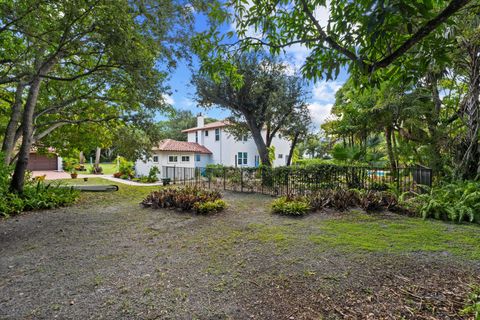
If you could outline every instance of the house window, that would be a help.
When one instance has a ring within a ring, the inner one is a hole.
[[[195,134],[195,142],[198,143],[198,131],[196,131]]]
[[[169,162],[177,162],[178,160],[177,156],[169,156],[168,159]]]
[[[243,138],[242,136],[243,141],[248,141],[248,135],[243,135]]]
[[[215,129],[215,141],[219,141],[220,139],[220,129],[216,128],[218,129]]]
[[[195,156],[195,160],[198,162],[201,161],[201,157],[200,154],[196,154]]]
[[[190,156],[182,156],[182,162],[190,162]]]
[[[283,154],[278,154],[278,159],[283,159]]]
[[[153,161],[154,163],[158,163],[159,161],[159,157],[157,156],[153,156]]]
[[[208,136],[209,135],[209,131],[207,129],[205,132],[205,136]]]
[[[238,165],[247,165],[247,152],[238,152],[238,154],[237,161]]]

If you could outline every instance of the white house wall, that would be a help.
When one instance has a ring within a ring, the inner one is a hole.
[[[255,156],[258,156],[257,148],[253,138],[249,136],[247,141],[238,141],[222,127],[220,129],[220,140],[215,142],[215,129],[208,129],[208,136],[204,135],[206,130],[198,130],[198,143],[203,145],[213,153],[211,160],[212,163],[217,164],[222,164],[226,166],[235,166],[235,156],[240,152],[247,152],[247,165],[245,166],[251,167],[255,166]],[[290,142],[286,139],[280,138],[276,136],[272,139],[272,144],[275,148],[275,159],[273,165],[278,166],[286,165],[286,160],[290,147]],[[188,142],[196,142],[196,137],[195,132],[188,132]],[[266,135],[266,132],[265,129],[262,133],[265,139]],[[282,158],[278,158],[281,153]]]
[[[181,152],[159,151],[153,151],[151,157],[147,160],[137,160],[135,163],[135,168],[136,176],[147,176],[151,168],[155,166],[159,168],[161,173],[158,176],[159,179],[162,175],[163,167],[172,166],[192,168],[196,167],[195,166],[195,154],[192,152]],[[177,156],[177,162],[169,162],[169,156]],[[190,157],[188,162],[182,162],[182,156],[188,156]],[[153,162],[154,156],[158,156],[158,162]],[[201,155],[204,157],[206,155]]]

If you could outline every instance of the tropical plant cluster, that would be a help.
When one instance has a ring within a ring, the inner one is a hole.
[[[447,183],[431,188],[428,193],[422,194],[410,199],[405,200],[406,205],[412,210],[419,213],[423,218],[432,218],[456,222],[460,222],[464,221],[480,223],[480,182],[464,181],[458,181]]]
[[[141,176],[137,178],[134,178],[131,180],[143,183],[153,183],[158,181],[158,174],[160,174],[160,171],[158,167],[154,166],[152,167],[151,167],[147,176]]]
[[[24,190],[21,194],[11,192],[9,186],[13,170],[12,166],[6,165],[0,160],[0,216],[7,217],[11,215],[20,213],[24,211],[47,209],[68,205],[73,203],[79,198],[79,192],[70,188],[51,185],[39,180],[35,180],[30,177],[27,178]]]
[[[390,192],[385,191],[363,190],[337,188],[333,189],[323,189],[306,196],[296,196],[294,195],[281,197],[273,201],[271,208],[273,213],[294,216],[301,216],[313,211],[321,210],[329,208],[339,211],[344,211],[351,208],[359,207],[368,212],[384,210],[395,210],[400,209],[396,195]]]
[[[221,211],[226,207],[226,203],[222,199],[221,193],[217,191],[207,190],[202,189],[196,186],[187,186],[181,188],[175,187],[167,188],[163,188],[157,191],[150,193],[141,203],[144,207],[148,207],[156,209],[165,208],[179,209],[183,211],[193,211],[199,214],[207,214]]]
[[[128,180],[132,179],[135,176],[134,163],[130,161],[123,157],[118,157],[118,159],[119,167],[118,172],[114,173],[114,177],[123,179]]]

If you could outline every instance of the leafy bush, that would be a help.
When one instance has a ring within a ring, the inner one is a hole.
[[[13,168],[5,165],[1,153],[0,156],[0,215],[7,217],[11,215],[20,213],[24,211],[46,209],[72,204],[79,198],[79,192],[70,188],[63,188],[58,185],[54,186],[39,180],[39,181],[26,177],[26,183],[24,187],[24,192],[20,195],[9,191],[9,186]]]
[[[341,211],[343,211],[349,208],[357,206],[359,201],[356,191],[347,189],[338,188],[336,189],[328,189],[320,190],[308,196],[309,201],[312,209],[319,210],[326,208],[332,208]]]
[[[119,163],[119,169],[118,173],[115,173],[114,176],[123,179],[132,179],[134,176],[134,163],[130,161],[129,161],[123,157],[118,157]]]
[[[459,181],[447,184],[431,188],[429,192],[413,198],[406,202],[412,209],[417,211],[423,218],[431,218],[447,220],[458,222],[467,221],[480,223],[480,182],[466,181]]]
[[[79,160],[75,158],[64,158],[63,161],[63,167],[65,171],[70,172],[74,172],[79,165]]]
[[[166,188],[150,193],[141,203],[144,207],[159,208],[177,208],[186,211],[195,210],[198,214],[201,207],[202,214],[206,214],[208,209],[213,209],[209,212],[215,212],[221,210],[225,207],[219,202],[215,203],[215,201],[220,200],[222,196],[218,191],[206,190],[195,187],[187,186],[183,188]],[[208,202],[214,203],[216,204],[203,205]]]
[[[368,212],[369,211],[373,211],[385,209],[390,210],[396,209],[398,202],[397,197],[393,194],[388,192],[369,190],[358,190],[357,195],[358,205],[363,209]]]
[[[220,199],[213,201],[199,202],[195,203],[194,208],[197,214],[207,214],[221,211],[226,208],[226,204],[224,200]]]
[[[160,174],[160,171],[158,167],[154,166],[150,168],[149,173],[147,177],[147,182],[151,183],[159,181],[157,175]]]
[[[299,197],[293,198],[285,197],[281,197],[275,200],[274,200],[271,206],[271,209],[273,213],[292,216],[302,216],[308,214],[311,210],[309,202],[306,198]]]

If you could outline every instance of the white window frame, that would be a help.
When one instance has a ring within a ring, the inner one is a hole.
[[[198,143],[199,139],[198,138],[199,134],[198,136],[198,131],[196,131],[195,134],[195,142]]]
[[[207,130],[205,130],[205,136],[209,136],[209,131]]]
[[[243,166],[244,165],[248,165],[248,153],[246,152],[238,152],[237,155],[237,165]]]
[[[152,162],[155,163],[159,163],[159,156],[158,155],[154,155],[152,158]]]
[[[220,130],[221,129],[217,128],[215,130],[215,141],[220,141]]]
[[[246,133],[244,136],[243,134],[242,141],[246,141],[244,142],[248,141],[248,136]]]
[[[283,154],[278,154],[278,159],[283,159]]]
[[[181,158],[181,162],[190,162],[190,156],[188,155],[182,155]],[[184,158],[188,158],[188,160],[184,160]]]
[[[171,163],[178,163],[178,156],[176,155],[169,155],[168,158],[168,162]],[[172,161],[171,161],[171,158],[176,160]]]
[[[201,160],[201,155],[200,154],[196,154],[195,156],[195,160],[196,162],[200,162]]]

